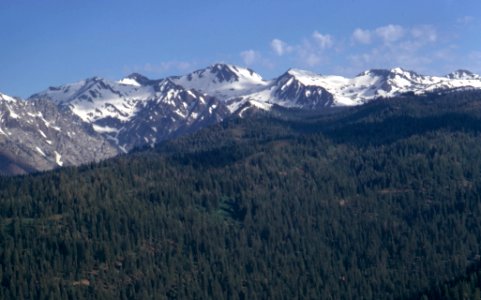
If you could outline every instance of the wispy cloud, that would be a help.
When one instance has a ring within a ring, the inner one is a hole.
[[[332,35],[325,33],[321,33],[317,31],[314,31],[309,38],[304,38],[302,42],[298,44],[294,47],[297,60],[300,64],[310,67],[314,67],[324,63],[328,63],[328,56],[326,52],[335,45],[334,39]]]
[[[403,37],[405,33],[405,29],[402,26],[398,25],[389,24],[389,25],[377,28],[375,31],[376,34],[383,39],[384,43],[388,44],[399,40]]]
[[[355,42],[363,44],[370,44],[371,42],[372,33],[368,30],[360,29],[362,28],[356,28],[352,34],[352,38]]]
[[[396,25],[390,24],[390,25],[379,27],[372,30],[358,28],[353,31],[352,36],[352,40],[358,43],[365,44],[371,44],[375,38],[379,39],[385,44],[391,44],[400,41],[409,36],[413,39],[420,42],[422,41],[427,42],[435,42],[437,39],[437,31],[433,26],[429,25],[425,25],[415,26],[411,28],[406,28],[400,25]]]
[[[274,67],[274,65],[271,60],[263,56],[261,52],[251,49],[250,49],[242,51],[239,55],[242,60],[244,65],[247,66],[259,65],[270,69]]]
[[[423,25],[419,26],[415,26],[410,30],[412,37],[418,41],[424,41],[432,43],[437,41],[438,35],[437,30],[433,27],[435,26],[427,25]]]
[[[245,65],[249,66],[254,64],[254,63],[258,62],[261,56],[257,51],[251,49],[240,52],[240,55]]]
[[[333,40],[332,36],[328,34],[322,34],[317,31],[316,31],[312,33],[312,38],[322,50],[323,49],[324,49],[332,47],[334,43]]]
[[[373,68],[382,68],[401,67],[427,73],[442,73],[448,71],[454,66],[465,66],[468,60],[475,70],[481,68],[481,51],[469,53],[465,51],[463,56],[458,42],[448,30],[440,31],[436,26],[429,24],[406,26],[398,24],[389,24],[372,28],[357,27],[345,36],[340,35],[336,36],[326,32],[314,31],[310,34],[300,38],[299,42],[294,42],[280,38],[273,38],[269,44],[269,51],[248,50],[240,54],[245,64],[265,65],[265,61],[276,62],[281,56],[283,62],[289,61],[292,66],[309,68],[322,67],[324,72],[342,71],[346,75],[353,75],[353,72]],[[466,18],[464,22],[471,22],[472,18]]]
[[[438,42],[438,31],[433,25],[423,25],[408,27],[394,24],[390,24],[369,30],[357,28],[353,32],[351,38],[354,42],[367,45],[368,43],[370,47],[361,52],[357,52],[355,48],[348,56],[350,63],[360,69],[364,69],[376,67],[387,67],[400,66],[421,71],[427,70],[428,66],[432,64],[435,59],[439,59],[431,48]],[[439,45],[436,51],[443,50]],[[444,51],[446,56],[452,52]]]
[[[392,39],[388,42],[382,37],[382,43],[378,43],[365,52],[352,54],[349,58],[352,64],[357,66],[362,69],[366,69],[376,67],[388,68],[389,67],[400,66],[405,68],[427,73],[433,71],[433,66],[437,62],[447,62],[453,53],[447,50],[442,46],[436,44],[438,35],[435,29],[431,27],[421,26],[404,30],[405,34],[394,41]],[[439,66],[434,67],[439,70]]]
[[[270,45],[272,50],[279,56],[284,56],[282,55],[290,53],[293,51],[293,47],[289,45],[285,42],[277,38],[272,40]]]
[[[310,36],[303,38],[301,42],[292,44],[284,41],[278,38],[271,40],[270,47],[273,52],[277,57],[290,55],[291,59],[297,60],[300,64],[308,66],[315,66],[325,61],[326,56],[322,53],[336,44],[332,35],[324,33],[320,33],[319,31],[314,31]]]

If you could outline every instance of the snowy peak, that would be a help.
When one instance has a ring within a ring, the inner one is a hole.
[[[278,105],[290,107],[302,107],[314,109],[319,109],[333,104],[333,98],[332,94],[328,92],[322,83],[323,76],[308,71],[296,69],[290,69],[275,80],[273,85],[274,87],[271,94],[271,101]]]
[[[367,70],[357,75],[356,77],[368,76],[383,77],[388,78],[391,73],[391,71],[386,69],[369,69],[371,70]]]
[[[389,70],[385,69],[371,69],[363,72],[356,76],[355,78],[361,77],[365,77],[378,78],[378,80],[391,81],[398,79],[403,79],[412,82],[419,80],[422,76],[413,71],[403,69],[399,67],[397,67]]]
[[[225,82],[229,82],[238,81],[239,79],[238,71],[236,67],[223,64],[216,64],[208,68],[211,74],[215,76],[215,80],[220,83]]]
[[[467,70],[459,69],[447,75],[446,77],[450,79],[470,80],[481,80],[481,76],[477,74],[475,74]]]
[[[138,73],[133,73],[118,81],[118,83],[126,85],[130,85],[133,86],[138,87],[151,84],[153,82],[148,78]]]
[[[234,65],[224,64],[215,64],[206,68],[195,71],[187,76],[187,80],[192,81],[201,78],[209,78],[212,82],[219,83],[245,81],[262,81],[262,77],[250,69],[239,67]]]
[[[295,77],[312,76],[320,76],[320,75],[310,71],[301,69],[291,68],[284,73],[284,75],[288,74]]]
[[[305,75],[305,71],[294,69],[290,69],[287,71],[277,78],[275,80],[273,84],[279,90],[284,90],[292,86],[297,86],[302,87],[300,86],[311,85],[309,84],[304,84],[303,80],[306,77],[301,75]]]
[[[102,95],[102,90],[112,90],[111,84],[99,77],[92,77],[77,82],[55,87],[50,87],[46,90],[39,93],[33,95],[28,98],[31,99],[49,99],[59,104],[63,104],[68,103],[75,100],[81,99],[86,100],[93,101],[93,99],[98,98]]]
[[[16,102],[16,99],[12,97],[2,93],[0,93],[0,101],[12,102]]]
[[[394,67],[396,68],[392,68],[390,71],[391,74],[396,74],[406,76],[406,77],[419,76],[416,72],[410,70],[406,70],[400,67]]]
[[[292,84],[294,81],[305,86],[320,86],[319,80],[322,76],[309,71],[298,69],[290,69],[282,75],[276,79],[277,85],[282,84]]]
[[[428,78],[426,77],[428,76],[423,76],[413,71],[407,70],[398,67],[390,70],[389,79],[394,80],[398,79],[399,80],[403,80],[416,84],[423,83],[424,79]]]
[[[192,89],[216,97],[220,100],[225,101],[240,97],[246,94],[252,93],[266,87],[269,82],[264,81],[260,75],[249,69],[237,66],[224,64],[217,64],[195,71],[187,75],[178,77],[170,77],[175,83],[188,89]]]

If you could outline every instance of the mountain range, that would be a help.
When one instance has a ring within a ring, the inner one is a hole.
[[[272,111],[280,108],[321,111],[336,107],[347,107],[361,105],[380,98],[388,98],[405,94],[446,93],[459,90],[481,89],[481,76],[465,70],[459,70],[444,76],[427,76],[399,68],[387,70],[378,69],[365,71],[352,78],[316,74],[305,70],[291,69],[273,80],[266,80],[252,70],[228,64],[216,64],[182,76],[173,76],[161,79],[150,79],[138,73],[134,73],[117,81],[94,77],[56,87],[50,87],[25,99],[0,94],[0,173],[10,175],[46,170],[62,166],[77,165],[104,159],[128,152],[137,147],[152,146],[161,141],[189,133],[221,121],[232,116],[244,117],[247,112]]]

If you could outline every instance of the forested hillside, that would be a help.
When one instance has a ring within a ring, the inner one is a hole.
[[[463,298],[465,294],[446,290],[464,279],[473,284],[473,294],[479,295],[479,281],[466,277],[479,263],[481,248],[481,92],[454,92],[449,94],[418,97],[407,95],[397,99],[381,100],[359,107],[321,115],[304,115],[300,112],[280,113],[278,117],[254,115],[248,118],[229,120],[189,136],[100,163],[76,168],[64,168],[51,172],[0,179],[0,299],[63,299],[362,299]]]

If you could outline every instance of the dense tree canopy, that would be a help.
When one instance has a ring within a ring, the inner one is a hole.
[[[481,94],[476,92],[455,92],[445,95],[411,96],[379,101],[360,107],[323,115],[283,112],[276,116],[255,116],[245,119],[233,119],[186,137],[160,145],[155,149],[145,149],[97,164],[18,177],[0,178],[0,298],[61,299],[89,298],[104,299],[156,298],[192,299],[352,299],[447,298],[480,297],[479,262],[481,244]]]

